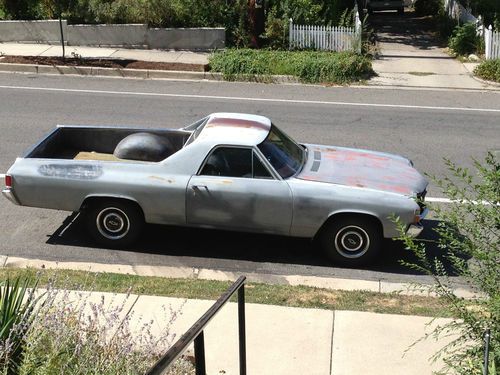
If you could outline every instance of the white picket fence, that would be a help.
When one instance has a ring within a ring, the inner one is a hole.
[[[444,0],[443,4],[446,12],[448,16],[462,23],[472,22],[476,22],[479,20],[473,15],[456,0]]]
[[[290,49],[310,49],[334,51],[340,52],[343,51],[352,51],[361,52],[361,23],[356,9],[355,14],[355,27],[325,26],[299,25],[295,25],[291,18],[289,25],[289,45]]]
[[[485,42],[485,55],[486,59],[500,59],[500,31],[493,31],[490,24],[489,28],[485,28],[484,32]]]
[[[500,31],[493,31],[491,25],[487,29],[483,24],[481,16],[476,17],[473,15],[456,0],[444,0],[443,4],[445,10],[449,17],[456,20],[460,23],[475,22],[478,36],[484,37],[485,45],[485,59],[500,59]]]

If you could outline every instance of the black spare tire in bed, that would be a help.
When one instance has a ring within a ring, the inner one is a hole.
[[[163,137],[148,133],[142,132],[132,134],[122,139],[115,149],[113,154],[116,158],[135,160],[157,162],[163,160],[174,153],[174,149],[169,140]]]

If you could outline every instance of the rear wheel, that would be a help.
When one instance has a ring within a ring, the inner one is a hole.
[[[400,15],[404,14],[404,6],[403,8],[399,8],[398,10],[398,14],[400,14]]]
[[[85,213],[86,222],[89,233],[96,242],[107,247],[112,247],[116,248],[128,246],[134,242],[141,233],[144,222],[143,213],[137,205],[131,202],[116,200],[105,200],[92,202]]]
[[[327,223],[321,234],[319,239],[322,247],[328,257],[335,263],[350,266],[354,266],[366,264],[373,260],[380,251],[382,236],[380,225],[374,220],[364,217],[348,216],[335,219]]]

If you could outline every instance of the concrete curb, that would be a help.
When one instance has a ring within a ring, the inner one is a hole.
[[[479,77],[474,74],[475,67],[476,67],[480,64],[462,63],[464,67],[468,72],[473,79],[483,84],[493,86],[495,87],[490,90],[500,90],[500,83],[483,79]]]
[[[223,73],[209,72],[183,71],[163,70],[137,69],[78,66],[70,66],[48,65],[26,64],[0,63],[0,72],[36,74],[59,75],[101,76],[106,77],[132,78],[147,79],[173,79],[196,80],[201,80],[224,81]],[[250,79],[247,81],[262,82],[268,82],[286,84],[296,84],[301,82],[296,77],[290,76],[277,75],[275,76],[267,76],[260,79]]]
[[[13,257],[2,255],[0,259],[0,267],[11,268],[61,269],[104,273],[104,272],[142,276],[173,278],[187,278],[204,280],[235,281],[240,275],[239,273],[208,269],[202,269],[186,267],[161,266],[108,264],[80,262],[60,262],[38,259],[32,259]],[[431,296],[428,292],[417,289],[414,284],[390,282],[382,280],[366,280],[294,275],[281,275],[250,273],[246,273],[247,278],[250,282],[271,284],[296,286],[301,285],[326,289],[345,290],[351,291],[356,290],[362,290],[380,293],[393,293],[417,296]],[[457,296],[465,298],[474,298],[475,294],[464,288],[456,287],[455,292]]]
[[[24,64],[0,63],[0,72],[24,73],[33,74],[68,75],[99,76],[129,78],[158,79],[187,79],[202,80],[202,79],[219,81],[223,80],[222,74],[218,73],[208,72],[182,71],[159,70],[139,69],[108,68],[100,67],[76,66],[61,66],[57,65],[53,66],[46,65]]]

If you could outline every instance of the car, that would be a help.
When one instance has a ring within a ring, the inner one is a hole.
[[[404,0],[367,0],[366,6],[369,14],[373,14],[374,11],[397,10],[399,14],[404,14]]]
[[[159,129],[75,126],[59,126],[14,163],[7,173],[4,194],[11,202],[20,205],[81,212],[91,236],[101,245],[117,248],[128,246],[139,238],[144,223],[164,224],[273,234],[314,239],[335,263],[354,266],[373,261],[380,252],[383,238],[392,238],[400,235],[393,219],[397,216],[411,235],[418,235],[423,229],[422,222],[427,212],[424,202],[428,183],[407,158],[393,154],[343,147],[298,143],[264,116],[235,113],[213,113],[182,129]]]

